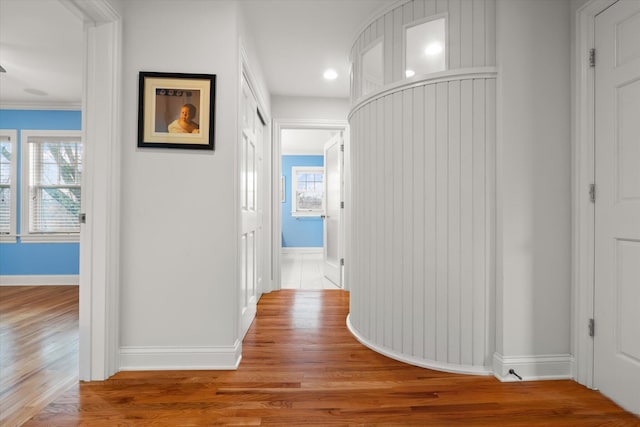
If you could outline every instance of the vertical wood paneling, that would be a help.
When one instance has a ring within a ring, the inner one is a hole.
[[[371,180],[366,178],[373,175],[370,169],[370,156],[371,148],[370,144],[371,138],[371,126],[369,126],[371,110],[371,104],[367,104],[363,109],[363,124],[361,128],[362,141],[361,154],[360,160],[361,164],[362,194],[364,206],[371,206],[373,194],[374,190],[371,185]],[[366,264],[370,265],[370,254],[369,249],[371,236],[369,232],[370,228],[371,214],[360,216],[359,221],[362,228],[361,251],[361,255]],[[365,292],[362,296],[362,304],[363,332],[369,336],[371,333],[370,310],[371,312],[370,298],[371,292]],[[361,274],[363,283],[371,284],[371,269],[364,268]]]
[[[395,81],[393,77],[393,59],[394,57],[393,52],[394,48],[393,39],[393,13],[387,13],[384,17],[384,26],[385,24],[384,33],[383,51],[384,71],[384,83],[389,84]]]
[[[485,46],[486,42],[485,35],[485,0],[474,0],[473,5],[473,66],[479,67],[485,65]]]
[[[485,299],[486,255],[485,251],[486,245],[486,199],[485,140],[485,80],[473,80],[473,131],[474,139],[473,143],[474,153],[474,187],[473,191],[474,197],[473,203],[474,211],[473,241],[474,245],[474,284],[473,293],[474,321],[474,362],[484,354],[485,350],[484,345],[486,336],[485,317]]]
[[[485,12],[484,16],[485,20],[485,66],[496,65],[496,5],[495,0],[485,0]]]
[[[377,292],[378,297],[376,314],[377,328],[377,342],[381,343],[384,342],[384,336],[385,318],[384,313],[386,306],[386,297],[385,293],[390,286],[386,280],[385,267],[389,260],[385,256],[386,247],[385,244],[385,210],[391,195],[386,192],[386,182],[389,181],[385,172],[385,158],[386,142],[385,138],[384,101],[382,100],[375,101],[376,107],[376,112],[375,121],[370,125],[375,127],[377,143],[376,150],[378,154],[376,165],[376,186],[379,196],[376,208],[378,219],[375,225],[377,238],[376,245],[377,255],[375,261],[376,265],[378,285]]]
[[[403,22],[403,8],[399,7],[392,11],[393,20],[392,21],[392,55],[390,59],[392,60],[392,82],[402,80],[404,76],[402,68],[404,67],[403,60],[404,45]],[[389,58],[385,58],[386,62]]]
[[[436,0],[425,0],[425,16],[430,16],[436,14],[437,9]]]
[[[461,108],[460,113],[461,117],[460,124],[461,134],[460,138],[461,202],[460,208],[461,216],[460,220],[461,250],[460,278],[461,290],[461,319],[460,323],[461,337],[461,363],[465,365],[473,365],[473,298],[468,296],[473,295],[473,217],[473,173],[474,169],[473,154],[473,80],[462,80],[461,85]]]
[[[448,253],[448,222],[449,214],[447,210],[448,204],[448,189],[447,185],[448,169],[448,83],[437,83],[436,88],[436,187],[436,299],[437,303],[436,310],[436,350],[437,360],[446,361],[448,357],[448,328],[447,324],[448,318]]]
[[[425,308],[424,312],[425,320],[425,345],[424,358],[431,360],[436,360],[437,313],[437,240],[436,230],[437,224],[436,218],[437,196],[437,153],[436,149],[437,135],[436,85],[427,85],[425,89],[425,112],[424,116],[425,130],[425,155],[424,159],[425,179],[425,213],[424,217],[425,227]]]
[[[495,66],[495,0],[415,0],[400,5],[370,24],[357,39],[351,52],[354,74],[354,82],[352,86],[352,99],[355,100],[362,95],[360,70],[361,54],[371,42],[379,37],[384,37],[384,85],[400,81],[405,78],[403,69],[404,45],[404,30],[405,26],[436,14],[447,13],[448,69],[488,66]]]
[[[494,306],[495,296],[496,271],[494,267],[496,258],[496,243],[495,239],[496,227],[496,153],[497,125],[496,110],[497,106],[496,91],[496,79],[487,79],[485,83],[485,121],[486,125],[485,132],[486,137],[485,156],[485,175],[486,179],[485,192],[485,207],[486,211],[485,226],[485,233],[486,237],[484,257],[485,261],[485,279],[484,283],[485,301],[485,325],[496,325],[495,315],[496,311]],[[474,363],[479,365],[492,363],[492,353],[495,348],[495,327],[486,327],[485,332],[484,351],[478,351],[478,358],[474,359]],[[483,353],[485,360],[479,359]]]
[[[448,176],[447,180],[448,188],[448,258],[448,298],[449,306],[447,323],[448,329],[448,362],[459,364],[460,360],[460,285],[460,198],[461,187],[460,176],[460,81],[451,81],[448,88],[449,95],[448,130]]]
[[[424,351],[425,317],[424,313],[425,293],[426,284],[425,279],[425,224],[424,220],[425,210],[425,146],[424,123],[424,87],[420,86],[414,89],[413,104],[411,108],[411,113],[415,119],[412,121],[413,175],[412,180],[414,184],[412,221],[414,238],[413,242],[412,255],[413,295],[412,306],[413,314],[413,355],[423,357]]]
[[[473,9],[474,5],[473,1],[462,1],[460,13],[461,25],[460,29],[461,57],[460,65],[462,68],[471,67],[473,64],[473,49],[474,45],[473,38]]]
[[[397,92],[392,95],[393,115],[392,130],[393,128],[392,143],[394,148],[392,153],[393,165],[392,163],[393,199],[393,232],[392,236],[393,258],[393,273],[391,285],[394,289],[393,296],[393,348],[400,350],[402,345],[403,305],[403,244],[403,212],[404,210],[402,169],[403,165],[403,148],[402,144],[403,132],[403,115],[402,92]]]
[[[352,114],[353,247],[352,260],[352,324],[375,344],[409,356],[455,365],[490,366],[494,342],[493,292],[495,249],[493,234],[495,230],[495,78],[468,79],[431,83],[396,91],[365,104]],[[383,37],[385,85],[403,80],[404,26],[425,17],[446,12],[448,17],[448,65],[450,69],[495,65],[495,0],[415,0],[403,4],[372,22],[359,37],[352,50],[352,58],[358,63],[363,49],[379,37]],[[354,64],[355,80],[359,79],[359,65]],[[360,81],[352,89],[359,95]]]
[[[393,203],[393,183],[391,178],[393,175],[393,157],[394,145],[392,123],[393,125],[393,105],[391,96],[384,97],[384,117],[380,118],[385,122],[384,136],[385,145],[384,143],[385,161],[384,174],[386,178],[385,183],[385,197],[386,201],[384,209],[385,213],[385,217],[383,222],[385,235],[385,311],[382,315],[384,316],[385,328],[384,345],[389,348],[392,348],[393,340],[392,308],[394,288],[392,284],[393,282],[393,267],[389,261],[393,259]]]
[[[417,0],[411,3],[413,3],[413,15],[415,20],[419,20],[423,18],[425,15],[425,4],[424,0]]]
[[[449,5],[447,25],[448,29],[447,48],[448,46],[448,69],[456,69],[461,67],[461,30],[462,32],[461,23],[461,0],[450,0]]]
[[[403,11],[403,26],[413,21],[414,21],[414,7],[412,2],[407,2],[409,3],[405,3],[402,7]]]
[[[436,0],[436,12],[437,14],[444,13],[448,11],[449,1],[450,0]]]
[[[403,340],[402,351],[409,354],[413,354],[413,305],[414,291],[412,259],[411,254],[413,250],[414,229],[413,220],[413,211],[411,207],[414,202],[413,159],[413,114],[411,114],[413,105],[413,90],[402,90],[402,119],[403,137],[402,141],[403,149],[402,180],[403,184],[403,198],[402,221],[403,225],[402,266],[403,294],[402,302],[403,312]]]

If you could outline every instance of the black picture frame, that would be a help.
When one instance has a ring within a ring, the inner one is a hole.
[[[138,147],[207,150],[214,150],[215,118],[216,75],[206,74],[172,73],[160,72],[139,72],[138,139]]]

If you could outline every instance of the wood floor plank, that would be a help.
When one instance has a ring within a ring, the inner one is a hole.
[[[387,358],[364,347],[348,332],[345,323],[349,308],[348,292],[341,291],[316,291],[284,290],[263,296],[258,305],[258,314],[243,343],[243,359],[237,371],[196,371],[122,372],[107,381],[76,384],[27,422],[25,426],[191,426],[234,425],[325,426],[379,425],[392,426],[618,426],[640,426],[640,419],[624,411],[607,398],[572,381],[553,381],[502,383],[492,377],[458,375],[419,368]]]
[[[20,425],[39,412],[62,393],[78,382],[78,286],[0,286],[0,426],[16,426]]]

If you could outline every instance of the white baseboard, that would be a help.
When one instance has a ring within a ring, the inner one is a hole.
[[[382,347],[372,343],[362,336],[353,326],[350,321],[350,314],[347,317],[347,326],[349,330],[359,342],[374,351],[388,357],[411,365],[434,370],[461,374],[478,375],[491,375],[492,371],[489,367],[468,365],[461,365],[441,362],[419,358],[400,353],[388,348]]]
[[[493,359],[493,365],[494,375],[501,381],[506,382],[521,381],[514,375],[509,373],[510,368],[525,381],[540,380],[573,379],[572,369],[573,365],[573,357],[569,354],[545,355],[517,356],[503,356],[499,353],[495,353]]]
[[[323,247],[282,247],[281,249],[281,253],[285,254],[290,253],[313,254],[322,254],[323,252]]]
[[[40,286],[63,285],[70,285],[79,286],[79,275],[0,275],[0,286]]]
[[[238,340],[234,346],[207,347],[120,347],[120,370],[125,371],[168,370],[235,370],[239,365],[241,358],[242,343]]]

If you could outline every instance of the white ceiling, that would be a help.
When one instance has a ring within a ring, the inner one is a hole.
[[[239,0],[254,38],[262,70],[272,95],[290,96],[349,97],[349,66],[348,53],[357,33],[374,13],[398,0]],[[0,105],[74,106],[79,108],[82,91],[82,22],[57,0],[0,0],[0,63],[8,72],[0,74]],[[324,70],[330,67],[338,71],[338,78],[330,83],[322,78]]]
[[[0,64],[6,69],[7,73],[0,73],[0,105],[23,106],[34,104],[40,106],[80,108],[82,93],[82,85],[83,25],[81,20],[59,2],[54,0],[0,0]]]

